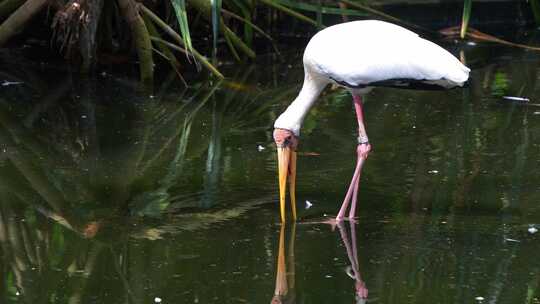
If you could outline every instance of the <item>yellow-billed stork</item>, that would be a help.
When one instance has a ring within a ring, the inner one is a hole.
[[[434,43],[420,37],[415,33],[404,28],[387,22],[370,20],[343,23],[325,28],[312,37],[304,51],[303,60],[305,77],[302,88],[297,97],[278,118],[274,125],[274,139],[277,146],[278,156],[281,220],[285,222],[285,197],[287,177],[288,175],[293,216],[296,221],[295,181],[296,175],[296,150],[303,120],[323,89],[329,84],[333,83],[345,87],[351,92],[358,122],[357,164],[348,190],[336,219],[338,221],[343,220],[350,200],[352,203],[348,218],[353,218],[355,214],[357,193],[361,169],[371,149],[364,122],[361,96],[378,86],[404,88],[433,89],[444,89],[462,86],[468,79],[470,70],[446,50]]]

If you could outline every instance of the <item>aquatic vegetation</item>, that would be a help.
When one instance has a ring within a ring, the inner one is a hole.
[[[472,4],[472,0],[464,0],[464,5],[462,18],[460,34],[461,39],[465,38],[465,36],[467,32],[469,22],[471,14]]]
[[[198,68],[203,67],[220,79],[224,77],[209,59],[218,57],[218,43],[222,36],[230,52],[236,60],[241,61],[244,57],[251,58],[255,57],[253,45],[256,34],[274,44],[270,35],[257,24],[261,20],[268,24],[265,18],[275,11],[280,11],[299,19],[313,23],[312,19],[283,4],[272,1],[223,1],[192,0],[146,1],[124,0],[111,1],[97,0],[68,0],[49,2],[44,0],[32,1],[5,0],[0,2],[0,44],[4,45],[18,33],[35,16],[48,7],[53,13],[54,17],[45,21],[50,24],[53,31],[53,37],[62,52],[75,61],[81,61],[81,69],[86,72],[94,67],[100,54],[124,54],[133,44],[138,58],[141,81],[149,86],[153,83],[155,60],[155,54],[164,57],[176,71],[180,70],[179,58],[174,54],[177,50],[185,55],[184,59]],[[200,45],[205,35],[212,37],[208,53],[204,56],[196,49],[195,44]],[[209,23],[211,28],[210,33],[205,29]],[[198,35],[193,35],[194,30]]]
[[[136,54],[140,81],[149,88],[154,84],[155,70],[162,62],[168,64],[184,83],[183,75],[192,71],[204,69],[219,79],[225,76],[220,70],[220,62],[230,58],[239,62],[254,58],[264,46],[268,46],[279,55],[277,40],[291,28],[283,24],[293,24],[308,25],[301,30],[307,32],[325,27],[325,22],[335,23],[338,16],[344,21],[353,18],[374,18],[386,20],[428,33],[434,31],[384,12],[383,7],[361,1],[346,0],[333,2],[324,1],[266,0],[257,1],[247,0],[169,0],[165,1],[135,0],[61,0],[55,1],[35,0],[31,1],[11,0],[1,0],[0,5],[0,46],[4,46],[11,41],[16,45],[20,40],[19,33],[25,37],[52,40],[51,45],[84,73],[89,73],[98,63],[105,64],[112,62],[130,62],[128,56]],[[468,33],[468,20],[474,20],[471,1],[465,0],[460,31],[461,39]],[[26,27],[31,27],[33,18],[41,18],[39,30],[20,31]],[[538,9],[537,0],[530,1],[531,11],[537,16]]]
[[[229,79],[191,78],[188,89],[177,83],[175,71],[158,81],[153,96],[137,93],[138,80],[106,73],[95,78],[80,78],[64,69],[0,55],[2,66],[0,112],[0,272],[4,279],[0,285],[0,300],[6,303],[153,303],[216,302],[267,303],[276,294],[295,301],[349,303],[364,299],[369,288],[369,301],[389,303],[470,302],[479,297],[502,303],[537,303],[540,262],[531,253],[539,248],[534,228],[538,228],[538,146],[534,140],[540,136],[537,106],[539,53],[488,43],[460,44],[466,61],[476,67],[469,88],[442,93],[390,90],[375,91],[366,98],[367,125],[378,147],[366,168],[365,177],[371,181],[363,190],[359,221],[334,228],[319,223],[321,216],[335,212],[353,168],[350,162],[356,145],[350,99],[341,89],[328,90],[310,116],[301,148],[303,177],[298,186],[299,202],[312,201],[310,209],[299,209],[300,222],[295,226],[278,226],[275,156],[270,146],[272,122],[296,93],[302,74],[298,52],[284,56],[288,62],[270,62],[222,67]],[[530,98],[530,104],[501,99],[499,93]]]

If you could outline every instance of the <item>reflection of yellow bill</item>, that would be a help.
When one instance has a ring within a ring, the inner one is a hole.
[[[291,202],[291,206],[293,215],[293,219],[296,220],[296,204],[295,191],[296,169],[296,152],[289,147],[277,147],[278,155],[279,184],[280,194],[280,207],[281,219],[284,223],[286,218],[285,213],[286,188],[287,176],[289,175],[290,190]]]

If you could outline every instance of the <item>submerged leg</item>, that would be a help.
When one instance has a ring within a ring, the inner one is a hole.
[[[365,161],[366,160],[371,149],[371,144],[370,146],[364,124],[364,120],[361,97],[358,95],[353,94],[353,102],[355,107],[358,124],[358,131],[357,162],[353,176],[346,195],[336,219],[338,221],[342,220],[344,217],[350,201],[353,200],[349,214],[350,219],[354,218],[356,209],[357,197],[359,182],[361,171]]]

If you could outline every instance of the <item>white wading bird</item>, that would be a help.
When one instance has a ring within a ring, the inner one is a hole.
[[[274,139],[277,146],[278,156],[281,218],[285,222],[285,196],[287,176],[289,174],[290,190],[293,218],[296,219],[295,183],[296,173],[296,151],[301,126],[304,118],[324,88],[331,83],[345,87],[351,92],[358,122],[358,131],[357,164],[348,190],[336,220],[343,220],[349,203],[353,199],[348,218],[354,218],[360,172],[371,148],[365,128],[361,97],[376,86],[424,89],[444,89],[462,86],[468,79],[470,70],[446,50],[435,44],[420,37],[415,33],[399,26],[382,21],[369,20],[344,23],[332,26],[318,32],[309,42],[305,50],[303,58],[305,76],[302,88],[296,98],[275,122]]]

